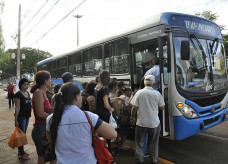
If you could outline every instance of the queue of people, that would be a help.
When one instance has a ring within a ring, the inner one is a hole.
[[[35,80],[36,84],[32,86],[30,91],[33,95],[31,100],[28,90],[27,92],[29,81],[23,77],[19,83],[20,91],[17,92],[15,98],[15,125],[21,128],[25,134],[31,114],[31,109],[33,109],[35,120],[32,132],[32,138],[35,144],[38,157],[37,163],[41,164],[45,163],[44,152],[44,140],[48,138],[52,149],[53,158],[50,162],[51,164],[58,163],[89,163],[87,164],[97,163],[92,144],[92,136],[90,126],[84,112],[86,111],[97,133],[107,140],[109,151],[114,155],[112,149],[113,139],[118,148],[124,150],[130,149],[125,142],[129,134],[130,126],[136,126],[135,138],[136,150],[135,156],[137,164],[144,161],[143,144],[146,133],[148,133],[148,148],[149,154],[153,163],[157,163],[158,153],[158,146],[160,130],[160,122],[158,116],[158,109],[164,110],[164,101],[159,92],[152,89],[155,85],[155,77],[152,75],[147,75],[143,81],[145,88],[142,88],[134,95],[130,87],[126,87],[123,81],[118,82],[116,78],[110,79],[109,71],[101,70],[98,77],[94,80],[83,84],[83,91],[80,91],[79,87],[73,83],[73,75],[69,72],[65,72],[62,76],[64,84],[52,85],[50,72],[46,71],[40,71],[36,73]],[[29,159],[29,154],[24,151],[23,147],[18,147],[18,155],[19,159]],[[110,117],[114,117],[118,125],[116,130],[109,123]]]

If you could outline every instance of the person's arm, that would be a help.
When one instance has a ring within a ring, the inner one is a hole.
[[[165,106],[163,106],[158,108],[161,110],[164,110],[165,108]]]
[[[112,103],[112,105],[114,109],[114,111],[116,111],[119,116],[120,112],[120,104],[119,106],[118,101],[116,101]]]
[[[138,108],[137,106],[133,105],[132,108],[130,120],[131,124],[134,125],[136,121],[135,119],[135,115]]]
[[[19,98],[15,98],[15,127],[18,126],[19,126],[18,121],[17,121],[20,110],[20,99]]]
[[[99,127],[96,131],[99,135],[106,139],[112,139],[117,137],[117,133],[113,127],[111,127],[113,126],[109,124],[104,121],[103,121]]]
[[[89,111],[95,113],[95,108],[96,110],[95,104],[95,100],[94,96],[89,96],[87,99],[87,101],[89,105]]]
[[[37,116],[42,119],[46,119],[48,115],[48,113],[44,112],[44,104],[43,106],[44,102],[44,98],[42,93],[40,92],[42,91],[35,91],[33,96],[34,96],[35,105],[36,111]]]
[[[105,108],[106,108],[110,111],[114,111],[114,108],[111,107],[108,101],[108,96],[106,94],[103,98]]]

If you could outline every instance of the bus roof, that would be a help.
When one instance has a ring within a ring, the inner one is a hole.
[[[161,13],[146,19],[139,22],[138,22],[132,26],[127,28],[121,32],[120,32],[117,34],[109,37],[86,45],[80,46],[76,49],[72,51],[62,54],[50,57],[50,58],[44,60],[37,63],[37,66],[41,65],[45,63],[50,62],[58,58],[59,58],[70,55],[78,51],[79,52],[84,49],[90,48],[100,44],[102,44],[108,41],[117,39],[145,29],[159,25],[163,24],[167,26],[165,27],[170,27],[171,25],[170,21],[172,16],[176,15],[177,16],[186,16],[199,19],[210,22],[211,23],[217,26],[219,26],[210,21],[194,15],[180,13],[174,12],[165,12]]]

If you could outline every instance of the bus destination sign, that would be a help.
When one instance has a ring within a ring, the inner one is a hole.
[[[208,35],[212,37],[217,37],[222,38],[220,30],[218,26],[208,21],[202,20],[204,19],[199,19],[194,17],[176,16],[172,16],[171,19],[170,24],[171,22],[171,26],[180,26],[185,28],[191,33],[193,33],[201,35]]]

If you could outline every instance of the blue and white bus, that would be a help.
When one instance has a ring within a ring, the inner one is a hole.
[[[147,70],[151,68],[152,55],[155,54],[159,60],[160,74],[160,81],[159,85],[160,91],[164,98],[166,105],[161,117],[162,129],[162,135],[174,140],[181,140],[210,128],[227,120],[228,112],[228,96],[227,92],[228,86],[228,79],[226,65],[226,58],[222,36],[219,26],[214,23],[202,18],[196,16],[177,13],[166,12],[158,15],[147,20],[142,23],[138,22],[133,28],[119,34],[97,42],[92,44],[80,47],[74,51],[58,56],[54,56],[37,64],[37,70],[46,70],[50,71],[54,82],[60,82],[62,73],[68,71],[73,73],[75,82],[81,87],[80,83],[94,79],[98,74],[101,69],[108,70],[112,76],[126,83],[134,90],[138,88],[141,79]]]

